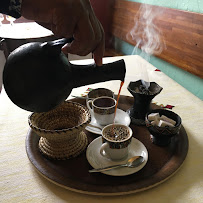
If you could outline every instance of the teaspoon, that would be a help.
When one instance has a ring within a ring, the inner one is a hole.
[[[137,167],[143,163],[145,159],[143,158],[145,157],[139,156],[135,156],[131,158],[125,163],[127,164],[122,164],[110,166],[96,169],[89,170],[90,173],[97,172],[101,172],[111,170],[116,168],[125,167],[133,168]]]

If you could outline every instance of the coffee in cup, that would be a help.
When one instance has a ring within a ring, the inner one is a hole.
[[[114,98],[114,92],[109,89],[105,88],[98,88],[91,90],[87,95],[86,104],[87,106],[87,102],[90,100],[94,100],[94,99],[102,96],[106,96]],[[95,116],[94,115],[90,110],[91,117]]]
[[[119,124],[110,124],[103,128],[102,133],[102,143],[103,143],[100,149],[100,154],[105,157],[114,160],[119,160],[124,158],[127,157],[128,153],[128,148],[132,140],[132,129],[129,127],[125,125]]]
[[[87,106],[91,113],[95,118],[98,124],[103,125],[107,125],[113,123],[114,119],[115,109],[116,105],[116,101],[114,98],[105,96],[100,97],[93,99],[95,100],[90,100],[87,102]]]

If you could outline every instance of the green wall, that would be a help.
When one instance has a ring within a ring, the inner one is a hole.
[[[203,100],[203,79],[200,78],[181,69],[158,58],[153,56],[151,56],[149,63],[150,61],[150,63],[176,81],[191,92],[202,100]],[[130,1],[149,4],[177,9],[190,11],[199,13],[203,13],[203,0],[175,0],[171,1],[165,0],[128,0]],[[126,55],[131,55],[133,51],[134,48],[135,47],[117,38],[115,40],[115,48],[120,52],[121,52]]]
[[[201,0],[127,0],[129,1],[143,3],[165,7],[177,9],[190,11],[199,13],[203,13],[203,1]]]

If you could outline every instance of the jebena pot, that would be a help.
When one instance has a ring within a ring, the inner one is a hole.
[[[126,69],[124,60],[120,60],[112,63],[104,64],[98,67],[94,63],[86,65],[77,65],[70,63],[67,57],[61,51],[62,46],[67,43],[71,43],[72,39],[61,39],[53,41],[41,43],[39,42],[28,43],[21,46],[14,50],[9,56],[6,62],[3,73],[3,81],[5,90],[12,102],[21,108],[33,112],[45,112],[51,110],[66,100],[73,88],[74,88],[90,84],[112,80],[119,80],[124,81]]]

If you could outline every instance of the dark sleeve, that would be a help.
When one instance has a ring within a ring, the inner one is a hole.
[[[21,8],[21,4],[22,0],[0,0],[0,13],[1,13],[12,16],[12,17],[17,18],[21,17],[21,12],[20,14]]]

